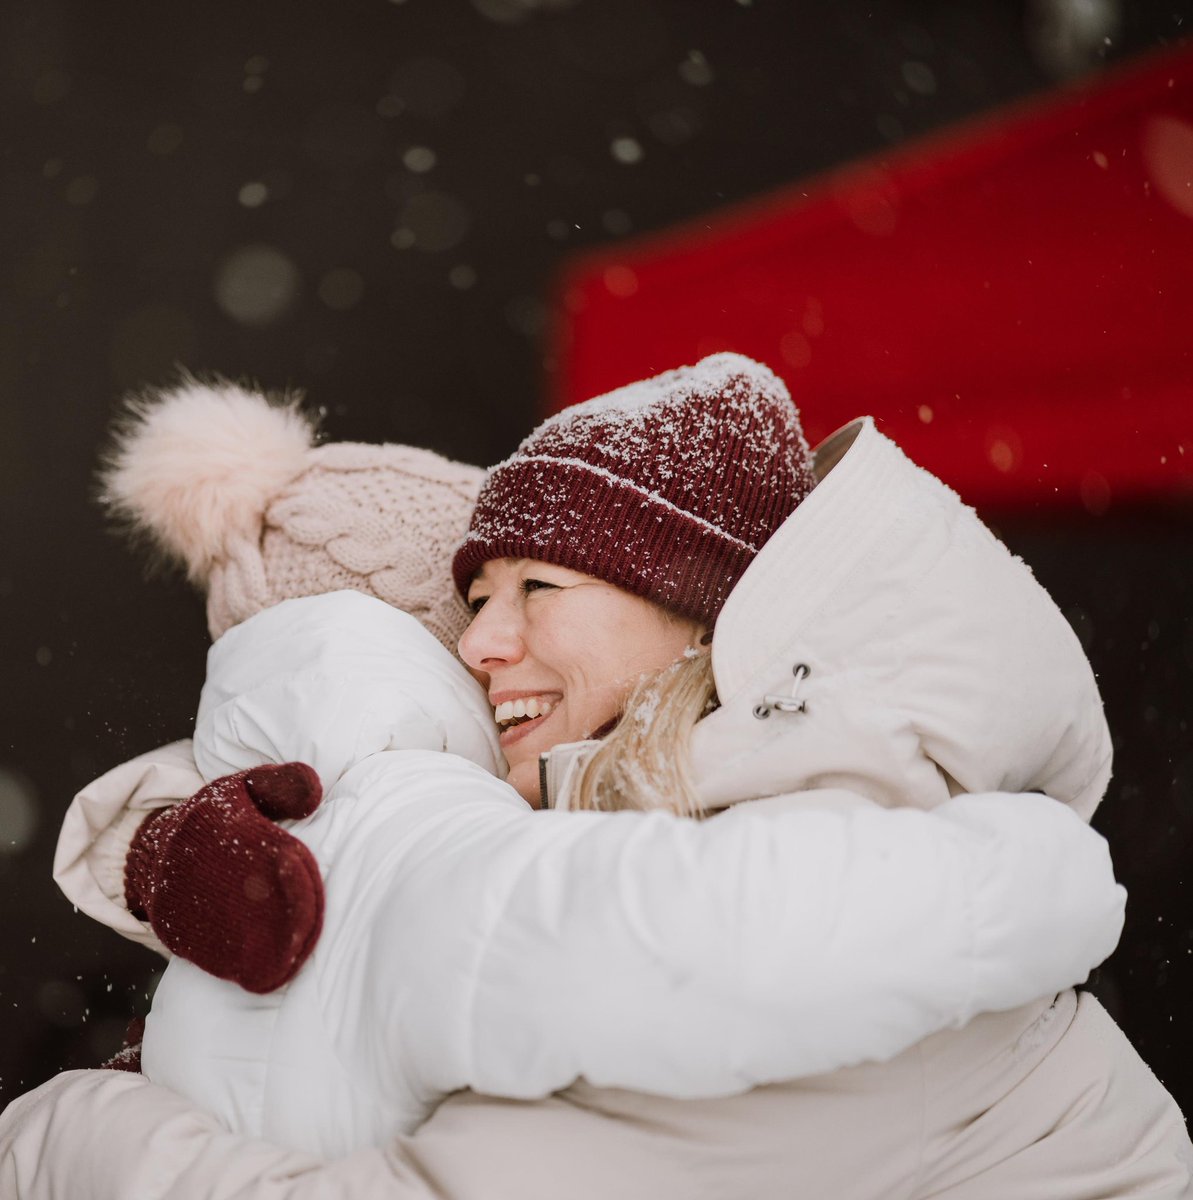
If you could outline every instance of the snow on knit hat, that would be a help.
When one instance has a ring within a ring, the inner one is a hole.
[[[752,558],[814,486],[810,456],[796,410],[783,382],[764,366],[740,355],[724,352],[571,407],[545,421],[523,441],[512,456],[488,472],[467,536],[453,559],[456,586],[465,594],[476,571],[488,560],[505,557],[535,559],[578,570],[649,599],[681,615],[711,623]]]
[[[466,527],[484,472],[411,446],[352,443],[316,444],[317,424],[292,394],[276,400],[224,381],[205,383],[186,376],[178,387],[132,397],[119,420],[100,475],[102,504],[139,539],[149,542],[161,558],[184,565],[189,578],[206,592],[208,625],[213,638],[260,610],[286,599],[345,589],[363,591],[412,614],[452,652],[470,617],[449,576],[450,556]]]

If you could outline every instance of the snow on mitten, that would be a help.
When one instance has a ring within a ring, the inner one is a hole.
[[[101,1069],[118,1070],[134,1073],[141,1073],[141,1055],[145,1021],[144,1017],[138,1016],[131,1019],[124,1035],[122,1048],[101,1065]]]
[[[321,801],[321,786],[315,771],[301,762],[253,768],[215,780],[178,805],[156,811],[141,824],[133,839],[125,866],[125,896],[131,913],[147,921],[167,949],[216,976],[261,995],[292,980],[314,946],[322,926],[324,895],[317,864],[305,845],[272,821],[309,815]]]

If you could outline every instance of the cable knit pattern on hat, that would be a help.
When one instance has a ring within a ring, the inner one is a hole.
[[[475,572],[487,560],[500,557],[531,558],[583,571],[692,618],[712,621],[749,562],[813,486],[810,453],[785,384],[767,368],[738,354],[722,353],[579,404],[545,421],[487,476],[468,534],[452,564],[456,585],[465,594]]]
[[[300,410],[297,395],[275,399],[225,382],[204,383],[188,378],[180,387],[139,396],[129,402],[101,474],[102,500],[110,512],[166,557],[185,566],[190,578],[206,591],[208,624],[213,638],[257,612],[285,599],[347,589],[372,595],[417,617],[452,653],[470,615],[451,582],[448,559],[466,528],[484,472],[409,446],[332,443],[316,446],[316,421]]]

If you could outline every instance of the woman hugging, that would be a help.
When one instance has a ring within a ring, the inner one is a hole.
[[[0,1118],[0,1179],[7,1197],[50,1199],[87,1177],[92,1197],[410,1198],[577,1197],[1177,1197],[1193,1194],[1193,1151],[1177,1106],[1081,982],[1116,946],[1124,904],[1103,840],[1086,824],[1110,778],[1110,741],[1090,664],[1050,597],[961,501],[862,418],[810,452],[785,386],[761,364],[722,353],[576,406],[544,422],[488,474],[410,447],[323,443],[296,404],[191,381],[130,411],[104,472],[108,505],[204,588],[213,643],[193,737],[112,770],[77,796],[64,823],[55,875],[74,904],[115,929],[173,954],[152,1002],[137,1072],[68,1072],[18,1101]]]

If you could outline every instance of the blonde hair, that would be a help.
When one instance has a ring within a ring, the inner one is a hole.
[[[700,817],[702,813],[688,766],[688,749],[692,728],[717,705],[710,653],[689,652],[673,664],[640,680],[627,700],[623,716],[582,768],[569,807],[582,810],[669,810],[681,816]]]

